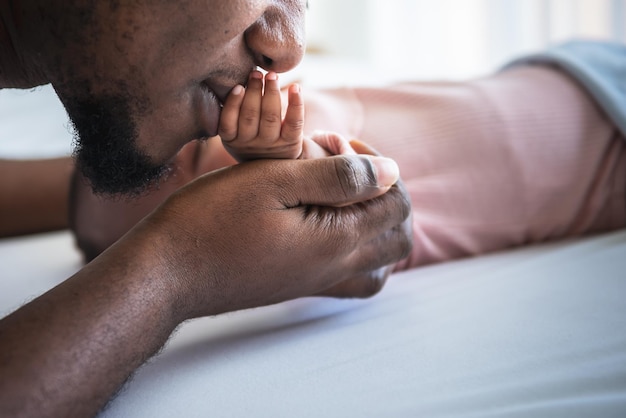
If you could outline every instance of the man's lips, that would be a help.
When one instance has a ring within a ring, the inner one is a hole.
[[[228,86],[217,84],[213,84],[206,82],[205,84],[215,95],[219,101],[222,106],[224,102],[225,102],[228,95],[234,86]]]
[[[223,85],[212,84],[208,82],[204,82],[202,88],[202,93],[198,104],[198,111],[200,130],[198,137],[212,137],[217,135],[218,131],[221,109],[231,88]]]
[[[230,77],[211,77],[206,79],[202,82],[203,86],[203,93],[200,102],[200,109],[199,109],[201,133],[200,137],[211,137],[216,136],[218,132],[221,109],[229,94],[233,87],[238,84],[245,85],[247,82],[247,75],[242,75],[240,82]]]

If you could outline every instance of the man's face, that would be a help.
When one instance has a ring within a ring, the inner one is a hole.
[[[237,84],[245,84],[250,71],[259,66],[279,72],[290,70],[301,60],[304,47],[304,0],[196,0],[176,1],[154,0],[145,2],[127,1],[83,2],[97,5],[88,10],[77,0],[69,16],[57,30],[66,36],[62,49],[50,60],[59,64],[52,82],[71,118],[77,135],[76,153],[78,162],[96,191],[107,193],[134,192],[146,187],[167,170],[167,164],[184,144],[194,139],[216,136],[221,104],[232,87]],[[68,21],[75,30],[67,32]]]

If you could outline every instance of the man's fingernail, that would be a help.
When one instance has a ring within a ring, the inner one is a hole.
[[[370,157],[373,164],[376,168],[377,183],[379,187],[383,187],[385,188],[390,187],[398,181],[399,177],[399,168],[397,164],[394,160],[388,158],[375,156],[374,157]]]

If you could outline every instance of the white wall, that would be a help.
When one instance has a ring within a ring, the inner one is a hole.
[[[393,78],[459,78],[483,74],[496,68],[514,56],[541,49],[550,44],[574,37],[587,37],[616,40],[626,42],[626,0],[311,0],[308,21],[309,45],[312,51],[319,51],[362,64],[369,71],[376,71]]]

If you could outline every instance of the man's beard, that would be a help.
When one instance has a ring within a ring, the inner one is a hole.
[[[135,123],[131,116],[131,107],[127,98],[112,96],[84,99],[65,96],[64,103],[74,128],[74,154],[78,168],[89,181],[94,193],[110,195],[122,194],[132,196],[143,194],[170,170],[167,164],[153,164],[149,157],[136,147],[137,132]]]

